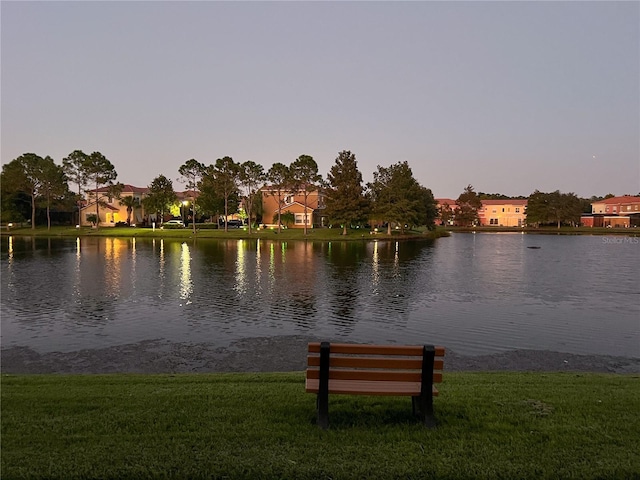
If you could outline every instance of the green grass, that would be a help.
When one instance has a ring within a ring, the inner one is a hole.
[[[409,398],[330,396],[330,429],[324,432],[315,425],[315,396],[304,392],[304,373],[274,374],[112,375],[83,376],[79,375],[2,376],[2,437],[1,466],[3,479],[24,478],[289,478],[293,479],[342,478],[473,478],[536,479],[543,478],[610,479],[640,478],[640,377],[635,375],[508,373],[447,373],[434,406],[440,425],[432,430],[423,427],[412,418]]]
[[[284,229],[279,233],[271,229],[263,230],[253,230],[250,236],[247,229],[230,229],[226,232],[222,229],[201,229],[194,235],[191,228],[165,229],[159,229],[127,227],[104,227],[97,229],[86,227],[81,228],[56,226],[49,230],[45,227],[37,227],[33,230],[29,227],[18,228],[14,227],[9,230],[3,228],[0,233],[4,235],[58,237],[58,236],[73,237],[102,237],[173,238],[190,239],[194,238],[233,239],[257,239],[280,240],[342,241],[400,239],[415,239],[436,238],[449,235],[445,230],[439,228],[431,232],[424,230],[406,230],[404,235],[395,230],[389,237],[384,231],[372,235],[368,229],[349,229],[346,236],[342,235],[342,229],[331,229],[327,228],[309,229],[306,237],[302,229]]]

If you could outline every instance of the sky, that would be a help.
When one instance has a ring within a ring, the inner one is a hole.
[[[376,169],[407,160],[416,179],[438,197],[456,198],[469,183],[479,192],[529,196],[534,190],[572,192],[580,196],[638,194],[640,185],[640,2],[454,2],[233,2],[182,1],[58,2],[0,2],[1,27],[1,164],[5,164],[27,152],[51,156],[59,164],[72,150],[99,151],[112,162],[122,183],[145,187],[160,173],[173,180],[175,190],[183,190],[177,168],[192,157],[207,165],[226,155],[238,162],[251,160],[268,168],[276,162],[289,164],[303,153],[314,157],[324,178],[341,150],[354,152],[365,183],[370,182]]]

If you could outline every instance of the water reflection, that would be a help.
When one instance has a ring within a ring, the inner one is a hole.
[[[514,348],[540,348],[586,353],[610,348],[609,353],[640,356],[638,349],[640,307],[636,300],[640,279],[637,244],[605,245],[599,238],[479,235],[458,235],[435,242],[281,242],[258,240],[199,241],[195,243],[158,239],[53,238],[9,237],[2,238],[2,346],[27,345],[40,350],[69,350],[163,338],[175,341],[223,343],[243,337],[297,334],[352,341],[440,342],[461,353]],[[533,242],[542,248],[527,249]],[[620,258],[628,259],[623,267]]]
[[[190,298],[193,292],[193,288],[191,276],[191,262],[190,249],[188,244],[185,242],[181,244],[180,269],[180,298],[187,301],[186,304],[190,304],[191,302]]]
[[[246,293],[247,283],[246,275],[245,254],[245,249],[247,245],[244,240],[239,240],[237,246],[236,271],[236,282],[234,288],[240,295]]]

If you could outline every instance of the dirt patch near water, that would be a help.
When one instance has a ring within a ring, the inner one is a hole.
[[[215,372],[278,372],[301,371],[305,369],[307,343],[318,339],[300,336],[250,338],[237,341],[225,347],[216,347],[209,344],[175,343],[164,340],[155,340],[99,349],[90,349],[71,352],[54,352],[41,354],[27,347],[13,347],[0,350],[1,370],[3,374],[42,374],[47,373],[74,374],[129,373],[192,373]],[[517,350],[500,353],[478,356],[467,356],[448,351],[445,360],[445,371],[513,371],[558,372],[640,373],[640,358],[591,355],[578,355],[556,352],[532,350]]]

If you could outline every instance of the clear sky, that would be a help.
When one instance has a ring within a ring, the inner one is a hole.
[[[119,181],[145,187],[160,173],[174,180],[174,188],[180,190],[178,167],[192,157],[207,165],[227,154],[240,163],[251,159],[268,169],[274,162],[290,163],[303,153],[314,156],[324,177],[342,149],[354,152],[366,183],[376,168],[407,160],[417,180],[440,197],[457,197],[468,183],[481,192],[528,196],[533,190],[572,192],[582,196],[640,192],[640,2],[45,2],[1,2],[1,160],[4,164],[26,152],[52,156],[58,163],[74,149],[102,152],[116,167]]]

